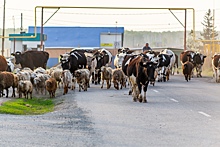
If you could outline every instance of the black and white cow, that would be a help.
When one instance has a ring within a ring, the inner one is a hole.
[[[104,66],[110,66],[112,61],[112,56],[111,52],[106,49],[100,49],[102,50],[98,50],[94,53],[93,54],[93,60],[96,60],[97,62],[95,69],[95,84],[99,84],[101,80],[101,67]]]
[[[176,58],[175,54],[172,50],[166,49],[163,50],[159,53],[166,54],[167,54],[171,56],[170,61],[170,65],[167,67],[169,68],[168,71],[170,71],[171,75],[174,75],[175,68],[176,66],[175,67]]]
[[[157,64],[158,70],[158,82],[162,82],[163,81],[165,82],[169,80],[169,75],[170,71],[168,70],[170,70],[169,65],[170,67],[170,63],[171,57],[174,55],[170,55],[161,53],[158,55],[159,60],[158,58],[158,66]]]
[[[75,51],[71,51],[69,57],[66,59],[61,59],[61,65],[63,70],[68,69],[69,69],[72,74],[74,75],[75,70],[79,69],[86,68],[87,62],[87,60],[85,54],[81,52]]]
[[[126,54],[122,63],[122,70],[126,77],[126,81],[128,81],[129,91],[129,95],[133,94],[132,93],[132,90],[130,81],[128,77],[127,70],[128,66],[131,61],[137,57],[138,57],[138,55],[128,54],[127,55]]]
[[[199,52],[195,52],[195,54],[193,56],[193,64],[196,71],[197,78],[198,77],[202,77],[201,72],[202,74],[202,67],[204,63],[204,61],[206,57],[206,56],[202,54]]]
[[[139,102],[147,103],[146,94],[149,82],[153,80],[154,82],[154,76],[156,65],[156,63],[151,62],[148,56],[144,54],[140,54],[129,63],[127,69],[127,74],[132,85],[132,91],[133,101],[136,102],[138,98]],[[143,97],[142,93],[142,89],[143,89],[144,95]]]
[[[115,68],[121,68],[122,67],[122,63],[124,59],[125,56],[129,54],[133,54],[133,50],[131,50],[128,48],[121,48],[123,49],[118,49],[118,52],[115,56],[114,60],[114,64]]]
[[[146,54],[152,62],[157,63],[159,59],[158,56],[160,52],[158,51],[148,50],[143,53]],[[157,67],[155,70],[155,80],[157,77],[159,69]],[[152,84],[154,86],[155,85],[155,81],[151,81],[150,84]]]

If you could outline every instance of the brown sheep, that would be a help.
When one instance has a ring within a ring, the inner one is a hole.
[[[55,97],[55,93],[57,89],[57,83],[55,78],[49,78],[49,79],[45,81],[46,90],[49,92],[50,98],[54,98]]]
[[[119,90],[119,82],[121,86],[120,89],[122,89],[122,87],[126,87],[126,77],[122,70],[122,69],[119,68],[114,70],[113,71],[112,79],[115,89]]]
[[[188,80],[191,80],[192,72],[193,68],[193,64],[191,62],[187,61],[182,65],[183,75],[185,76],[185,80],[188,82]]]
[[[17,79],[13,73],[5,71],[1,72],[0,73],[0,96],[2,95],[3,97],[3,90],[6,89],[6,97],[8,97],[8,92],[9,92],[8,88],[12,87],[13,91],[12,93],[12,97],[15,97],[15,87],[17,87],[16,79],[17,81]]]
[[[79,87],[79,92],[80,92],[82,88],[84,91],[87,91],[87,88],[89,88],[90,75],[90,71],[87,69],[79,69],[75,71],[74,74],[76,78],[76,82],[78,83]]]
[[[102,83],[101,88],[103,88],[104,81],[105,79],[107,84],[107,88],[108,90],[111,86],[112,74],[112,69],[113,68],[109,67],[102,66],[101,69],[101,77]]]
[[[31,82],[32,81],[26,80],[20,80],[18,83],[18,88],[19,98],[23,97],[22,96],[22,92],[23,93],[25,98],[28,99],[28,93],[30,95],[30,99],[32,99],[33,86]]]
[[[56,80],[58,84],[59,89],[60,88],[60,84],[63,85],[62,76],[63,69],[62,71],[62,69],[58,69],[58,68],[54,70],[51,72],[51,77],[56,79]]]

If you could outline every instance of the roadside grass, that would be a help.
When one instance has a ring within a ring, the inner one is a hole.
[[[202,76],[203,75],[210,77],[213,77],[213,72],[212,68],[206,68],[208,69],[204,69],[202,72]]]
[[[50,112],[52,112],[54,109],[55,104],[54,103],[52,99],[38,98],[26,99],[22,98],[19,98],[4,102],[0,107],[0,113],[2,114],[6,114],[23,115],[35,115],[44,114]]]

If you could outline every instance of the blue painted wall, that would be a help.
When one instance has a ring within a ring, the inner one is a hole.
[[[47,67],[50,67],[48,68],[52,67],[58,63],[59,63],[59,59],[57,58],[49,58],[47,63]]]
[[[45,41],[45,47],[99,47],[100,45],[100,34],[103,33],[116,33],[116,28],[114,27],[44,27],[43,29],[43,33],[47,35],[47,41]],[[117,27],[117,33],[124,33],[124,27]],[[34,33],[34,26],[29,26],[29,33]],[[37,33],[39,33],[41,29],[40,27],[37,27]]]
[[[102,33],[124,33],[124,27],[117,27],[117,32],[115,27],[61,27],[53,26],[49,27],[49,26],[43,28],[43,32],[46,36],[47,34],[47,39],[45,42],[45,47],[100,47],[100,36]],[[47,63],[47,67],[51,67],[60,62],[58,58],[49,58],[48,62]],[[28,32],[30,33],[34,33],[34,26],[29,26]],[[37,26],[37,33],[41,33],[41,28]],[[112,63],[112,68],[113,66],[113,61]]]

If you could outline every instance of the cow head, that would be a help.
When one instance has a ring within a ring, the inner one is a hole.
[[[201,67],[204,63],[204,58],[205,60],[206,56],[198,52],[194,53],[194,55],[192,59],[193,59],[192,63],[195,65],[201,65]]]
[[[193,63],[193,59],[195,55],[195,52],[191,51],[188,51],[187,58],[189,59],[187,60]]]
[[[148,80],[152,82],[155,81],[155,70],[157,67],[157,63],[155,63],[151,61],[150,60],[147,64],[147,70]]]
[[[125,53],[121,53],[116,55],[118,59],[118,63],[117,67],[121,68],[122,66],[123,61],[126,54]]]
[[[97,62],[96,69],[100,69],[104,64],[104,55],[101,53],[98,53],[94,54],[93,58],[95,58],[91,60],[97,59],[96,60]]]
[[[10,54],[15,57],[15,64],[19,64],[23,62],[23,60],[21,52],[17,51],[17,52]]]
[[[142,53],[140,55],[140,66],[145,67],[147,67],[147,64],[150,60],[148,56]]]
[[[170,60],[173,55],[164,54],[160,54],[156,57],[158,57],[158,67],[166,66],[166,67],[170,64]]]
[[[65,70],[66,69],[70,69],[70,66],[68,58],[67,60],[62,60],[60,61],[62,69]]]

